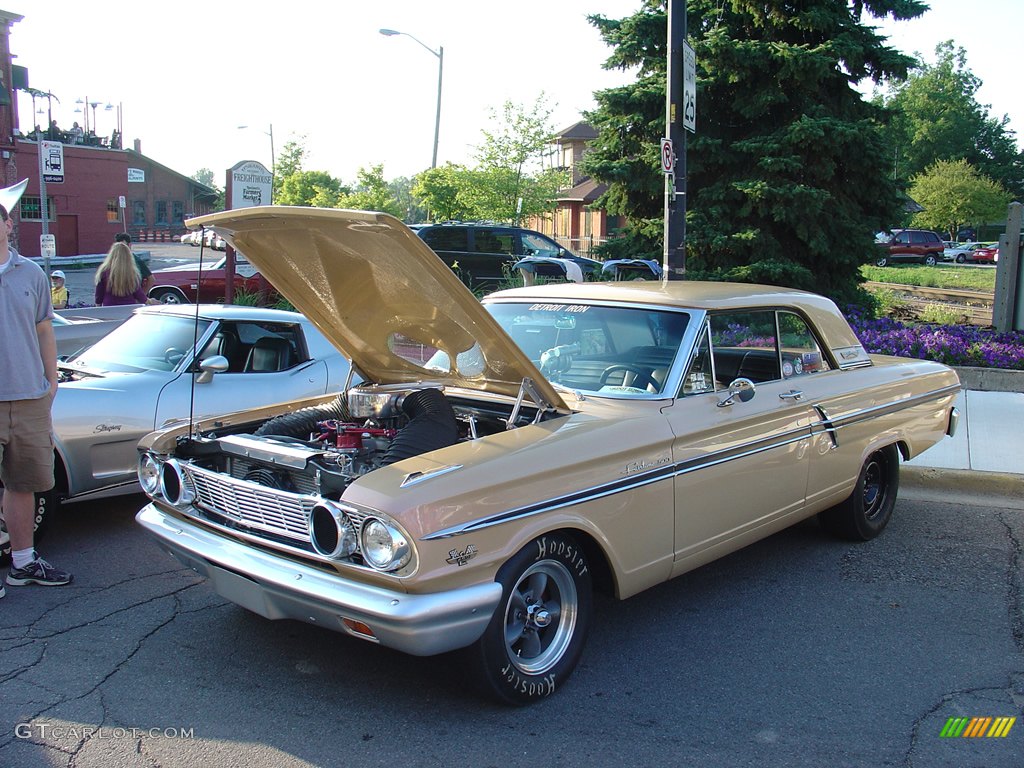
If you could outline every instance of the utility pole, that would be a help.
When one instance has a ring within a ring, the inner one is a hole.
[[[692,51],[687,44],[686,0],[668,0],[668,31],[666,93],[666,125],[665,134],[668,143],[662,142],[662,165],[665,176],[664,237],[663,266],[665,277],[670,280],[683,279],[685,274],[686,206],[686,127],[692,128],[696,104],[689,88],[687,65],[692,64]],[[684,118],[688,124],[684,128]]]

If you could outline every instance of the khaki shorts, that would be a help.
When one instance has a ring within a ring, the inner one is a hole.
[[[30,400],[0,401],[0,482],[11,491],[40,492],[48,490],[54,486],[54,446],[51,433],[51,396],[47,394],[40,398]]]

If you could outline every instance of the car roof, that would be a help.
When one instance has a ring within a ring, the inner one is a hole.
[[[681,281],[652,281],[561,283],[540,285],[499,291],[484,297],[484,303],[514,300],[532,300],[555,303],[591,302],[663,306],[669,308],[711,311],[767,308],[791,308],[807,316],[825,336],[826,343],[834,349],[861,345],[834,302],[825,297],[801,290],[772,286],[723,282]]]
[[[259,322],[307,322],[306,318],[300,313],[283,310],[239,305],[213,304],[174,304],[141,306],[135,313],[170,315],[192,318],[198,315],[201,319],[212,320],[225,320]]]

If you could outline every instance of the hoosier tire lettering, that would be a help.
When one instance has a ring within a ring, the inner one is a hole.
[[[592,609],[592,587],[585,553],[569,532],[543,535],[527,545],[502,566],[497,577],[503,588],[501,601],[482,637],[467,652],[475,681],[487,695],[512,705],[522,705],[550,696],[569,676],[579,660],[589,627]]]

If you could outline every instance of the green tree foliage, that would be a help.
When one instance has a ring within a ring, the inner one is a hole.
[[[914,226],[950,233],[954,236],[961,226],[996,220],[1004,217],[1011,198],[1010,194],[1001,184],[983,175],[963,159],[955,161],[939,160],[913,179],[909,194],[926,209],[916,214],[912,222]]]
[[[225,190],[216,184],[216,178],[214,173],[211,169],[203,167],[193,174],[191,178],[199,183],[211,188],[216,191],[217,196],[212,205],[212,210],[217,211],[224,210],[225,204]]]
[[[415,198],[422,203],[433,221],[442,221],[471,220],[478,217],[472,200],[467,199],[476,182],[473,172],[463,166],[449,163],[443,166],[429,169],[417,175],[412,191]]]
[[[275,195],[275,204],[297,206],[336,207],[340,195],[345,191],[340,181],[324,171],[308,171],[298,170],[280,178],[279,190]]]
[[[427,212],[425,208],[413,195],[415,180],[407,177],[399,177],[388,182],[388,190],[402,212],[402,220],[406,223],[421,223],[426,221]]]
[[[688,144],[687,267],[700,275],[807,287],[843,299],[855,296],[859,266],[874,253],[871,233],[890,225],[900,209],[899,193],[888,173],[889,167],[879,126],[886,118],[884,110],[863,100],[854,84],[868,76],[876,81],[905,76],[913,60],[890,48],[861,16],[913,18],[927,7],[917,0],[809,0],[796,4],[783,0],[688,0],[689,39],[696,52],[698,101],[697,131]],[[606,67],[638,70],[637,83],[596,93],[599,107],[587,117],[600,133],[583,167],[610,187],[602,202],[611,213],[628,216],[633,255],[661,258],[663,181],[658,170],[658,138],[664,133],[666,18],[663,1],[645,0],[640,12],[619,21],[597,16],[590,19],[613,50]]]
[[[500,112],[490,111],[494,129],[482,131],[485,140],[477,149],[476,184],[467,193],[481,218],[518,223],[521,219],[550,210],[552,200],[569,179],[563,171],[543,168],[541,160],[555,131],[550,122],[551,109],[546,104],[543,92],[529,108],[506,101]]]
[[[280,205],[327,207],[336,207],[339,197],[348,192],[340,180],[335,178],[325,171],[307,171],[303,169],[306,152],[301,136],[299,140],[289,140],[276,158],[274,185],[274,203]]]
[[[275,160],[274,193],[275,203],[283,204],[280,198],[284,179],[286,179],[294,173],[302,171],[306,153],[306,149],[304,144],[305,136],[287,141]]]
[[[386,212],[399,218],[403,216],[402,206],[394,196],[383,176],[383,163],[366,168],[360,168],[357,174],[357,182],[355,190],[339,196],[336,201],[334,207],[351,209]]]
[[[949,40],[935,46],[935,64],[920,63],[911,72],[908,80],[894,88],[885,103],[898,114],[888,130],[891,162],[898,180],[905,181],[921,173],[936,161],[964,159],[986,176],[997,181],[1018,196],[1024,194],[1024,158],[1017,148],[1014,132],[1008,128],[1009,118],[1005,115],[999,120],[988,115],[989,106],[979,104],[976,95],[983,82],[967,67],[966,52]]]

